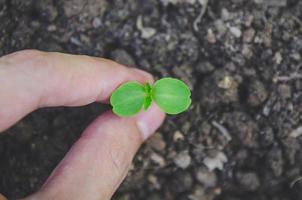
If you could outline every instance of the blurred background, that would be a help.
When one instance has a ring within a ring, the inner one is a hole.
[[[178,116],[169,116],[159,131],[140,150],[127,177],[114,197],[113,200],[242,200],[295,200],[302,199],[302,135],[302,68],[302,0],[127,0],[0,0],[0,56],[19,50],[31,48],[43,50],[106,57],[128,66],[135,66],[150,72],[157,78],[172,76],[184,81],[192,88],[193,102],[188,111]],[[104,110],[109,108],[99,104],[94,104],[81,108],[61,108],[41,109],[31,114],[0,136],[0,192],[11,198],[23,197],[37,190],[80,135],[85,126]]]

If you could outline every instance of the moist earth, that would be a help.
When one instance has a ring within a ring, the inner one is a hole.
[[[128,66],[135,66],[150,72],[157,78],[169,76],[178,78],[186,82],[192,90],[192,105],[188,111],[176,116],[169,116],[161,128],[140,150],[136,156],[128,176],[112,199],[119,200],[143,199],[148,200],[242,200],[295,200],[302,199],[302,147],[302,68],[302,1],[296,0],[145,0],[117,0],[113,1],[99,0],[46,0],[42,1],[26,0],[0,0],[0,56],[19,50],[30,48],[51,51],[106,57]],[[41,109],[31,114],[0,136],[0,192],[12,199],[25,196],[37,190],[80,135],[84,128],[98,115],[109,108],[99,104],[94,104],[79,108],[53,108]]]

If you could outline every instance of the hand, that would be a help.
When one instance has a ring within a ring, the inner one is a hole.
[[[31,50],[25,50],[0,58],[0,78],[1,82],[0,93],[0,132],[8,128],[29,113],[40,107],[69,106],[79,106],[88,104],[96,101],[107,102],[113,90],[122,83],[133,80],[143,83],[147,81],[152,82],[152,76],[145,72],[135,69],[127,68],[109,60],[84,56],[79,56],[56,53],[47,53]],[[70,199],[74,200],[81,199],[110,199],[126,175],[134,155],[142,142],[150,136],[161,125],[165,115],[153,104],[147,112],[143,111],[137,117],[120,118],[109,112],[97,118],[84,132],[80,138],[72,147],[66,156],[55,169],[39,191],[24,199],[48,199],[65,200]],[[4,199],[0,193],[0,199]]]

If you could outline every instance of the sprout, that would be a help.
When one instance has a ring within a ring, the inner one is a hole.
[[[164,78],[155,82],[153,86],[148,83],[143,85],[137,82],[128,82],[122,85],[115,90],[110,98],[110,102],[113,108],[113,111],[116,115],[125,117],[133,115],[139,112],[143,107],[146,111],[154,100],[161,110],[168,114],[178,114],[188,109],[191,103],[191,93],[189,89],[185,83],[177,79],[171,78]]]

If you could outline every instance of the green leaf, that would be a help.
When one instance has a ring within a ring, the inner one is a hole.
[[[144,106],[143,104],[144,110],[147,110],[150,106],[152,102],[152,100],[151,96],[147,96],[146,98],[145,96],[144,102]]]
[[[110,99],[110,102],[113,108],[113,112],[119,116],[130,116],[135,114],[139,112],[144,104],[144,101],[146,96],[144,87],[140,84],[136,82],[129,82],[122,85],[115,90],[112,95]]]
[[[171,78],[164,78],[155,82],[152,92],[153,94],[153,98],[157,104],[162,110],[168,114],[177,114],[187,110],[191,103],[191,93],[189,89],[185,83],[177,79]]]
[[[144,101],[144,110],[147,110],[150,106],[152,102],[152,100],[151,93],[152,89],[149,83],[147,83],[144,85],[145,95],[146,95]]]

